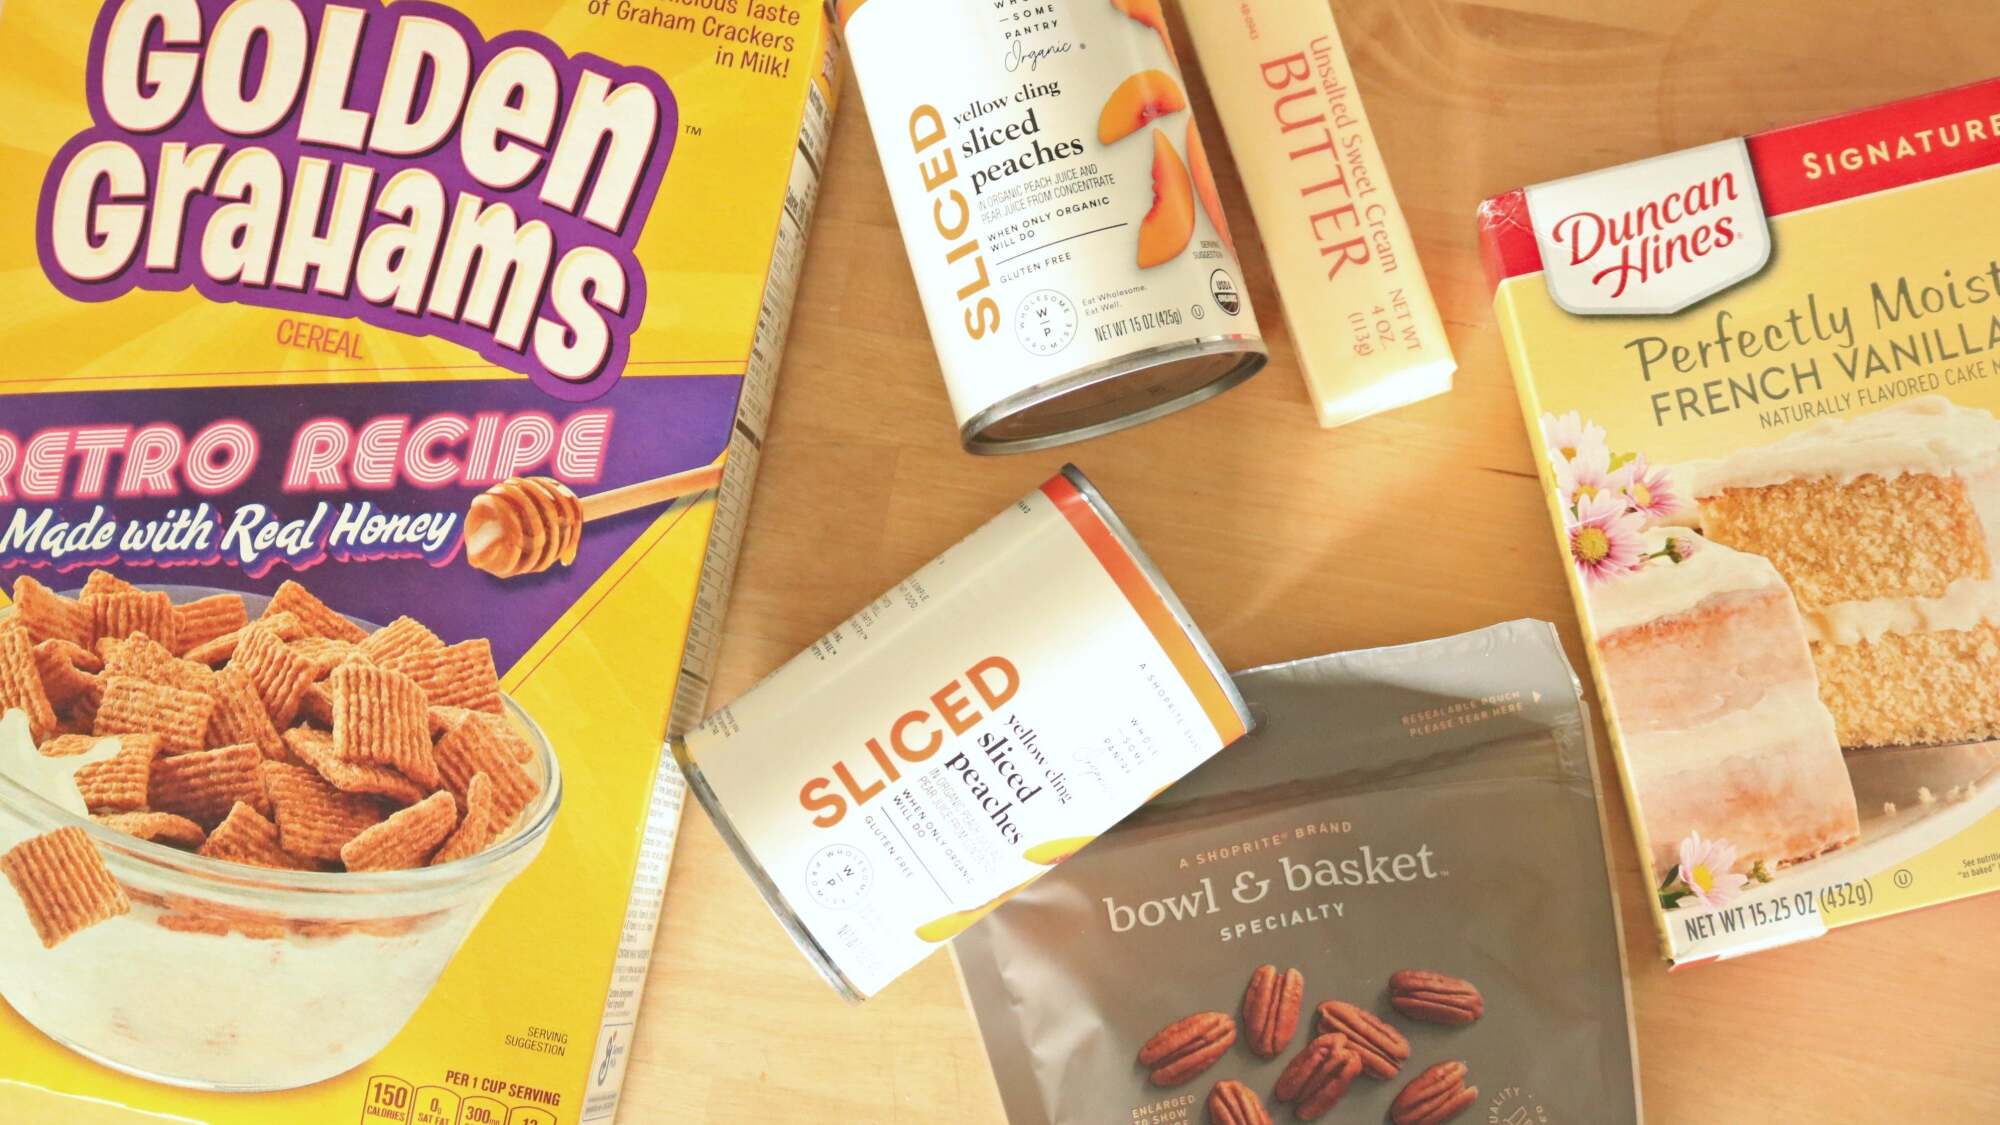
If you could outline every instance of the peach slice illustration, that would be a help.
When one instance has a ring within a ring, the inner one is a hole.
[[[1187,100],[1176,80],[1162,70],[1148,70],[1131,75],[1113,91],[1100,114],[1099,137],[1101,143],[1108,145],[1134,133],[1155,119],[1186,109]]]
[[[1029,847],[1023,854],[1024,858],[1031,862],[1048,866],[1053,866],[1067,860],[1094,840],[1095,836],[1083,836],[1055,840]]]
[[[838,0],[835,7],[838,25],[844,28],[847,22],[867,0]]]
[[[1195,205],[1188,170],[1164,131],[1154,128],[1155,154],[1153,166],[1154,204],[1140,225],[1138,249],[1139,268],[1151,268],[1173,260],[1185,250],[1194,234]]]
[[[1235,249],[1211,166],[1195,120],[1191,117],[1188,124],[1187,143],[1188,164],[1197,197],[1227,250],[1234,256]]]
[[[1112,7],[1132,19],[1156,31],[1166,48],[1170,59],[1178,59],[1168,29],[1166,18],[1159,0],[1111,0]]]
[[[946,942],[955,938],[1031,885],[1032,879],[1007,891],[986,903],[971,910],[958,911],[918,927],[914,932],[919,939],[933,944]]]

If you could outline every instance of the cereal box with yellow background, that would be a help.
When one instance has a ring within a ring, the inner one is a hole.
[[[699,713],[824,151],[837,50],[825,11],[811,0],[465,0],[114,0],[101,4],[8,4],[0,16],[8,131],[0,146],[0,588],[0,1089],[6,1120],[68,1120],[86,1100],[183,1122],[558,1125],[613,1117],[678,821],[680,788],[662,739]]]
[[[2000,145],[2000,81],[1992,81],[1512,192],[1487,202],[1480,216],[1495,299],[1619,757],[1652,904],[1668,958],[1681,965],[1817,936],[1832,928],[2000,888],[2000,468]]]

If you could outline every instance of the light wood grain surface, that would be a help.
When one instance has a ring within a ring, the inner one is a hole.
[[[1248,213],[1234,194],[1233,168],[1219,168],[1274,360],[1264,375],[1215,401],[1158,423],[1060,451],[990,461],[961,453],[853,83],[843,104],[727,630],[716,702],[726,700],[1073,458],[1092,476],[1159,562],[1230,667],[1428,637],[1526,615],[1559,621],[1579,667],[1582,655],[1476,252],[1472,211],[1481,197],[1507,188],[1993,75],[2000,7],[1986,4],[1560,0],[1340,0],[1334,5],[1463,368],[1451,396],[1333,432],[1315,428]],[[1612,793],[1606,812],[1615,840],[1648,1120],[1658,1123],[1992,1121],[2000,1112],[2000,959],[1991,955],[2000,896],[1844,930],[1812,944],[1669,975],[1658,960],[1621,803]],[[699,810],[688,811],[627,1092],[626,1122],[1001,1122],[1004,1118],[948,958],[939,955],[862,1008],[843,1005],[792,949]]]

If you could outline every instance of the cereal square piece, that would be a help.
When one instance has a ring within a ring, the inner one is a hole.
[[[152,767],[160,749],[160,739],[151,733],[119,736],[119,751],[110,758],[82,766],[74,775],[75,784],[89,811],[95,813],[133,812],[148,809]]]
[[[45,757],[57,758],[78,756],[90,752],[103,740],[95,735],[64,733],[42,742],[38,747],[38,751]]]
[[[102,674],[91,677],[90,685],[66,707],[58,709],[59,729],[65,733],[93,734],[95,727],[95,715],[104,695],[105,683]]]
[[[332,698],[325,681],[311,684],[301,696],[298,719],[327,732],[331,731],[333,719]]]
[[[411,651],[380,662],[385,666],[408,675],[422,686],[431,706],[459,707],[501,714],[501,694],[489,640],[478,638],[429,652]]]
[[[316,760],[319,754],[332,754],[332,733],[307,726],[296,726],[283,731],[281,735],[289,753],[303,763],[317,767]]]
[[[93,815],[92,819],[105,827],[145,840],[179,848],[192,849],[199,848],[206,840],[207,834],[200,825],[183,817],[163,812],[137,811]]]
[[[286,580],[274,594],[262,615],[267,618],[278,613],[290,613],[296,616],[307,634],[358,643],[366,639],[366,631],[333,610],[296,581]]]
[[[238,646],[229,666],[241,670],[255,685],[274,724],[281,729],[292,724],[298,713],[301,696],[316,678],[316,670],[311,663],[293,651],[275,632],[253,628]]]
[[[103,697],[94,714],[93,732],[99,735],[158,733],[164,752],[170,754],[201,750],[215,705],[214,697],[199,691],[189,691],[128,676],[106,676]]]
[[[499,714],[456,707],[432,707],[428,713],[428,722],[434,738],[441,737],[462,721],[471,718],[484,724],[506,746],[516,761],[525,764],[534,758],[534,746],[515,722],[504,712]]]
[[[215,706],[207,728],[206,745],[212,748],[241,743],[253,743],[268,760],[287,761],[290,755],[255,685],[241,669],[231,666],[214,675],[212,694]]]
[[[508,750],[516,762],[526,765],[536,756],[533,745],[515,722],[508,715],[483,712],[473,712],[474,720],[483,724]]]
[[[129,637],[99,638],[93,647],[103,666],[101,670],[111,675],[128,675],[143,679],[163,679],[176,658],[172,652],[144,632]]]
[[[165,592],[132,590],[123,592],[100,594],[86,593],[80,603],[92,612],[94,633],[97,638],[124,638],[143,632],[172,651],[176,643],[174,608],[169,596]]]
[[[187,650],[223,637],[248,624],[247,608],[241,596],[230,594],[217,594],[178,605],[173,608],[175,653],[183,656]]]
[[[104,595],[137,591],[138,587],[101,569],[93,569],[88,576],[81,592],[82,596]]]
[[[34,643],[33,653],[44,689],[53,707],[59,711],[65,709],[79,697],[92,689],[96,681],[95,674],[103,669],[103,661],[94,651],[67,640],[45,640]]]
[[[91,615],[79,602],[55,593],[32,577],[23,574],[15,579],[13,587],[13,601],[16,619],[20,621],[35,642],[64,641],[87,648],[94,640]]]
[[[53,705],[43,685],[29,632],[15,617],[0,622],[0,710],[21,709],[27,717],[32,736],[38,744],[57,730],[57,719]]]
[[[259,769],[272,806],[283,849],[302,858],[339,861],[342,847],[360,833],[382,822],[387,814],[381,803],[372,797],[343,792],[330,785],[311,768],[267,761]]]
[[[396,813],[381,823],[360,833],[342,848],[341,857],[349,872],[398,870],[424,866],[459,823],[458,806],[451,794],[440,791],[420,802]]]
[[[482,852],[492,844],[502,826],[498,821],[493,802],[493,788],[486,774],[475,774],[467,787],[463,813],[457,828],[430,861],[433,867]]]
[[[541,786],[488,724],[469,714],[449,729],[435,745],[434,754],[445,785],[456,796],[465,801],[472,778],[481,772],[487,775],[494,789],[494,807],[497,826],[504,829],[541,793]]]
[[[286,852],[281,845],[279,828],[249,804],[239,801],[230,807],[229,811],[208,835],[197,854],[208,858],[277,870],[309,870],[312,865]]]
[[[212,690],[213,671],[205,665],[175,657],[170,649],[143,631],[122,639],[100,638],[98,644],[105,663],[104,674],[108,676],[127,676],[163,683],[185,691],[207,692]]]
[[[0,856],[0,868],[19,896],[44,947],[52,949],[83,930],[129,912],[132,906],[122,886],[113,878],[89,836],[82,828],[72,826],[27,839]]]
[[[326,683],[332,699],[332,731],[335,756],[341,760],[390,766],[429,791],[439,786],[440,774],[433,756],[423,691],[414,680],[397,672],[367,664],[351,663],[336,667]]]
[[[446,647],[442,639],[421,623],[408,616],[402,616],[367,637],[360,645],[363,654],[377,663],[389,664],[400,658],[437,653]]]
[[[35,642],[34,649],[39,660],[60,657],[80,671],[93,674],[102,672],[105,667],[105,660],[94,645],[82,645],[68,640],[53,639]]]
[[[353,660],[366,660],[361,647],[351,642],[321,637],[307,636],[289,643],[291,649],[314,666],[316,680],[323,680],[337,665]]]
[[[151,809],[182,815],[213,831],[237,803],[244,803],[261,812],[269,807],[258,770],[265,760],[260,750],[250,743],[165,756],[154,760],[150,782]]]
[[[293,756],[312,767],[332,786],[345,792],[377,795],[399,806],[414,804],[424,799],[432,790],[419,785],[391,767],[365,762],[342,761],[335,753],[332,734],[306,727],[295,727],[284,732],[283,739]]]
[[[233,658],[239,644],[254,631],[266,631],[275,634],[280,640],[288,643],[304,636],[305,632],[297,617],[289,613],[268,614],[215,639],[192,646],[182,655],[187,659],[211,666],[219,665]]]

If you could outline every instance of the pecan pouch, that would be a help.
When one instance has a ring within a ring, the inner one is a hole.
[[[1239,674],[1235,679],[1258,721],[1255,732],[1175,785],[968,932],[954,946],[1013,1125],[1097,1125],[1109,1121],[1250,1125],[1273,1119],[1394,1122],[1398,1125],[1535,1121],[1637,1125],[1636,1083],[1619,939],[1601,832],[1589,723],[1552,626],[1521,621],[1439,641],[1310,659]]]

